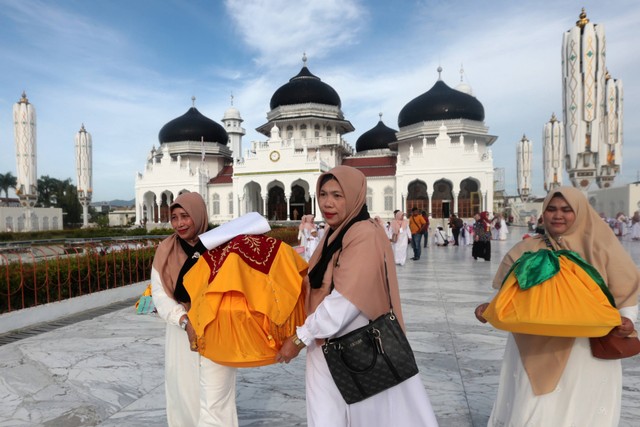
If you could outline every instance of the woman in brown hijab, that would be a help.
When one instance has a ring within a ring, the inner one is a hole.
[[[318,206],[330,230],[325,233],[310,261],[308,315],[304,325],[297,328],[297,334],[286,341],[277,357],[278,361],[288,363],[303,347],[307,346],[306,391],[308,427],[403,426],[436,426],[437,422],[419,374],[394,387],[355,404],[347,405],[332,379],[320,345],[325,338],[341,336],[366,324],[389,310],[389,300],[385,276],[386,265],[393,307],[402,325],[402,312],[392,249],[384,229],[369,216],[366,205],[366,178],[359,170],[346,166],[338,166],[320,176],[317,184]]]
[[[159,315],[167,323],[165,339],[165,385],[167,420],[170,427],[178,427],[202,425],[221,425],[233,427],[238,425],[235,401],[235,369],[218,365],[199,355],[196,343],[196,335],[187,315],[190,303],[190,298],[182,283],[182,277],[206,249],[197,237],[208,229],[208,221],[205,202],[198,193],[182,193],[170,206],[170,217],[171,225],[175,232],[161,242],[157,249],[153,262],[151,278],[153,299]],[[201,375],[207,378],[201,391]],[[215,394],[213,388],[206,385],[215,382]]]
[[[620,415],[622,384],[620,360],[603,360],[592,357],[588,339],[541,336],[509,333],[500,378],[498,394],[489,422],[490,426],[521,426],[525,425],[546,426],[618,426]],[[561,187],[548,194],[543,205],[544,228],[554,249],[566,249],[577,253],[600,273],[614,298],[623,323],[611,332],[623,337],[635,332],[633,325],[637,317],[640,274],[636,265],[607,225],[589,204],[585,196],[577,188]],[[504,258],[493,281],[493,287],[499,289],[513,264],[523,253],[547,249],[544,237],[539,235],[519,242]],[[487,321],[481,316],[488,304],[481,304],[476,310],[475,315],[482,322]]]

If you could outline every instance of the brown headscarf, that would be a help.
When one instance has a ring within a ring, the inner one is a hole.
[[[393,233],[399,233],[400,231],[401,230],[406,228],[409,223],[409,222],[406,218],[404,212],[400,211],[399,211],[395,213],[394,220],[391,221],[391,228]]]
[[[179,242],[177,233],[174,233],[162,241],[156,251],[153,262],[153,267],[159,272],[166,294],[173,298],[177,278],[182,267],[187,257]],[[192,192],[180,194],[170,206],[170,212],[177,207],[183,208],[189,215],[192,219],[198,235],[207,231],[208,225],[208,220],[205,202],[199,193]]]
[[[399,291],[392,249],[384,229],[373,218],[356,222],[349,228],[343,238],[342,249],[334,254],[323,277],[321,287],[310,291],[308,313],[312,313],[322,301],[331,291],[332,279],[336,289],[371,320],[389,311],[389,302],[385,274],[385,259],[393,309],[403,326]],[[366,201],[366,178],[361,172],[354,168],[346,166],[337,166],[319,177],[315,194],[320,194],[320,184],[325,175],[333,175],[343,190],[348,214],[344,221],[334,229],[332,234],[326,233],[318,244],[322,249],[326,248],[325,241],[330,244],[344,227],[359,214]],[[322,251],[316,250],[309,261],[309,269],[313,269],[320,260]]]
[[[549,235],[550,240],[555,249],[567,249],[575,252],[597,269],[614,297],[618,309],[627,306],[632,306],[638,304],[638,293],[640,285],[640,272],[632,259],[622,246],[608,225],[590,205],[582,192],[572,187],[560,187],[549,193],[543,204],[543,213],[552,198],[559,194],[566,200],[576,215],[575,223],[562,235],[557,236]],[[554,390],[561,376],[570,354],[574,338],[549,337],[519,334],[513,334],[535,394],[544,394]],[[522,241],[514,246],[503,259],[494,278],[493,287],[500,288],[511,266],[526,251],[536,251],[547,247],[540,235]]]

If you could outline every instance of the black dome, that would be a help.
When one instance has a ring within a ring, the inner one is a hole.
[[[201,114],[195,107],[191,107],[185,114],[165,124],[160,131],[158,136],[160,143],[167,143],[183,141],[201,141],[202,138],[205,142],[218,143],[225,145],[228,143],[228,135],[224,128],[219,124]]]
[[[478,121],[484,121],[484,109],[482,105],[475,97],[451,88],[439,79],[430,90],[410,101],[401,111],[398,117],[398,126],[401,128],[413,124],[425,121],[433,121],[453,119],[466,119]]]
[[[358,152],[375,149],[384,149],[389,148],[389,143],[397,141],[396,134],[397,131],[388,127],[380,120],[376,126],[360,136],[356,142],[356,151]]]
[[[305,65],[300,72],[285,84],[275,91],[270,102],[270,108],[274,109],[282,105],[291,105],[307,103],[314,103],[330,105],[341,107],[341,101],[339,96],[333,88],[320,80],[317,76],[313,75]]]

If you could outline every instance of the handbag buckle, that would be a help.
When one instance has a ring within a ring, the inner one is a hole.
[[[380,330],[376,328],[373,328],[370,332],[370,333],[373,337],[376,347],[378,354],[384,354],[384,350],[382,342]]]

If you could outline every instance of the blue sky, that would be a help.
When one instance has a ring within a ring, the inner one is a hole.
[[[636,181],[640,168],[640,37],[640,3],[636,0],[537,1],[355,0],[93,0],[23,1],[0,0],[0,172],[16,173],[12,109],[24,90],[37,112],[38,174],[75,181],[74,137],[83,123],[93,139],[94,201],[133,198],[136,172],[143,170],[149,149],[158,143],[158,131],[167,122],[187,112],[195,95],[198,110],[219,123],[234,94],[234,105],[241,112],[247,134],[242,142],[246,148],[251,140],[265,140],[253,129],[265,123],[272,93],[300,70],[302,53],[306,52],[310,70],[339,92],[345,117],[357,129],[344,137],[353,146],[360,135],[376,125],[380,111],[387,126],[397,129],[397,115],[405,104],[434,86],[439,65],[443,67],[442,79],[453,88],[460,80],[460,66],[464,65],[465,79],[485,108],[485,123],[498,138],[493,147],[494,166],[505,168],[507,193],[516,194],[516,145],[524,133],[533,143],[534,194],[542,194],[542,129],[553,113],[562,118],[560,54],[562,33],[574,25],[583,6],[592,22],[606,26],[607,66],[614,78],[624,81],[624,162],[616,184]]]

